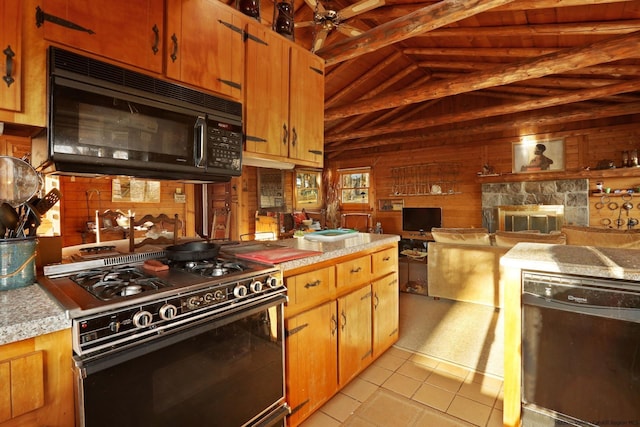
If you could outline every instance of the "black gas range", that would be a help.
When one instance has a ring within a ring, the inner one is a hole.
[[[281,273],[276,267],[239,259],[231,255],[220,254],[212,259],[192,261],[171,261],[166,259],[164,250],[152,252],[126,254],[44,267],[44,277],[39,278],[39,283],[56,298],[72,321],[74,352],[81,355],[125,345],[132,341],[141,341],[148,335],[153,335],[219,313],[233,311],[285,292]]]

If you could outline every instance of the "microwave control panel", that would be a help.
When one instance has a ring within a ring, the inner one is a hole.
[[[235,172],[239,175],[241,171],[241,164],[243,144],[242,129],[240,125],[231,124],[217,121],[209,121],[207,128],[207,170],[210,172],[215,169]]]

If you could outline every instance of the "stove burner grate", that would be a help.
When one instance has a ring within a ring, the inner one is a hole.
[[[104,301],[108,301],[114,299],[138,294],[144,292],[160,289],[169,286],[157,278],[149,275],[133,267],[126,267],[126,266],[108,270],[91,270],[79,273],[71,278],[76,283],[84,288],[94,296]]]
[[[249,268],[242,264],[235,262],[230,262],[219,259],[213,260],[189,261],[171,265],[184,271],[194,273],[206,277],[217,277],[232,273],[244,271]]]

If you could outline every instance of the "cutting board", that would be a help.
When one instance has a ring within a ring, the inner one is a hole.
[[[328,229],[330,230],[325,230],[309,233],[303,237],[308,240],[312,240],[324,242],[333,242],[338,241],[357,236],[360,233],[356,230],[348,229]]]
[[[235,255],[240,258],[266,263],[275,264],[307,257],[322,254],[322,252],[283,247],[281,248],[269,249],[243,253]]]

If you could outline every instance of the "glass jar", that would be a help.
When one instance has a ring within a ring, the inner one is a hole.
[[[260,21],[260,0],[237,0],[237,9],[244,14],[254,18]]]
[[[293,17],[292,8],[291,4],[285,1],[281,1],[277,5],[278,14],[275,23],[275,31],[280,34],[288,36],[292,36],[294,31],[294,22]]]

